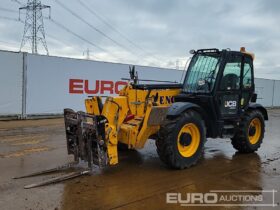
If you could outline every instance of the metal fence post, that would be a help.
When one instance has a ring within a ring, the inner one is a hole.
[[[274,107],[274,103],[275,89],[275,85],[276,81],[274,79],[273,81],[273,86],[272,99],[272,107]]]
[[[22,87],[22,112],[21,119],[25,119],[27,118],[26,111],[26,106],[27,100],[26,102],[27,92],[27,54],[25,51],[23,54],[23,70]]]

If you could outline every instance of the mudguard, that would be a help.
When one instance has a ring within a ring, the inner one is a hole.
[[[192,108],[200,112],[200,113],[204,113],[203,109],[199,106],[196,104],[189,102],[176,102],[172,104],[169,108],[167,114],[167,118],[168,116],[173,117],[171,116],[175,117],[179,115],[183,112],[191,108]]]
[[[251,109],[252,110],[257,109],[261,111],[263,115],[265,120],[268,120],[268,116],[266,108],[264,108],[261,104],[255,103],[250,103],[248,107],[249,111]]]

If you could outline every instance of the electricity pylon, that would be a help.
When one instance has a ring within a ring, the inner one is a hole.
[[[42,4],[40,0],[28,0],[26,5],[22,7],[19,8],[19,15],[21,11],[22,10],[26,10],[26,15],[24,31],[22,40],[20,48],[20,52],[27,42],[31,43],[32,53],[37,54],[38,54],[38,48],[39,44],[43,44],[42,45],[45,49],[47,54],[49,54],[46,41],[45,38],[45,34],[43,17],[42,12],[43,9],[49,9],[49,19],[50,17],[50,11],[51,7],[46,5]]]

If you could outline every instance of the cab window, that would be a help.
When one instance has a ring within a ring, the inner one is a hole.
[[[241,56],[237,55],[232,55],[230,57],[225,65],[225,66],[222,79],[221,81],[220,88],[222,90],[236,90],[240,89],[240,83],[241,65]]]
[[[245,60],[244,66],[243,77],[243,89],[250,89],[252,86],[252,67],[250,63],[250,62]]]

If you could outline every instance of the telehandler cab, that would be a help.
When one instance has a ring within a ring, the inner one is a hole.
[[[156,139],[157,154],[163,162],[172,168],[181,169],[187,168],[197,163],[202,155],[206,138],[230,138],[234,148],[243,153],[250,153],[258,150],[263,140],[265,129],[264,121],[268,119],[267,110],[261,105],[256,103],[257,95],[255,91],[253,62],[254,54],[246,52],[244,47],[239,51],[211,49],[190,50],[193,55],[187,70],[183,84],[140,84],[134,68],[130,69],[131,79],[117,97],[107,97],[104,105],[98,95],[85,100],[86,112],[75,112],[69,108],[64,110],[68,154],[73,154],[76,160],[86,160],[90,169],[93,163],[100,166],[113,165],[118,164],[118,148],[123,147],[127,149],[142,149],[148,139]]]

